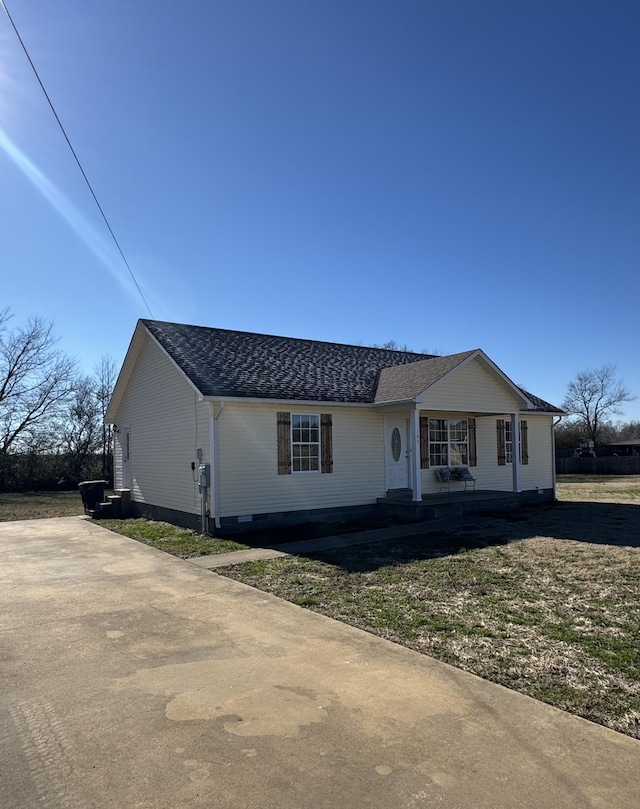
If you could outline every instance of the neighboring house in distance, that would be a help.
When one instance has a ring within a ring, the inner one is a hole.
[[[435,470],[445,467],[468,467],[476,481],[476,491],[513,492],[521,499],[551,500],[555,498],[553,421],[562,411],[516,386],[480,349],[442,356],[273,336],[140,319],[134,332],[105,420],[116,425],[115,487],[130,489],[132,513],[199,528],[202,519],[211,533],[229,533],[281,523],[371,515],[389,491],[404,491],[409,503],[417,504],[440,491]]]

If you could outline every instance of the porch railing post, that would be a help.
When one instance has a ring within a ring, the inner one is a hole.
[[[511,415],[512,454],[512,470],[513,492],[518,493],[521,491],[520,478],[520,425],[519,416],[516,412]]]
[[[412,501],[417,502],[422,501],[422,490],[421,477],[420,454],[419,417],[419,412],[416,408],[410,411],[410,446],[409,451],[412,489]]]

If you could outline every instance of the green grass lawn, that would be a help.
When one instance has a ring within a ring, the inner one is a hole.
[[[245,549],[247,545],[230,540],[211,538],[187,529],[178,527],[165,522],[140,519],[108,520],[99,520],[98,525],[165,551],[181,558],[190,558],[205,555]]]

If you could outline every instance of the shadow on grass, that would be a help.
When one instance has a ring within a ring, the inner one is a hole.
[[[461,530],[448,532],[443,530],[409,538],[397,539],[305,554],[299,554],[311,559],[320,561],[339,567],[348,572],[361,573],[370,572],[385,567],[455,555],[465,551],[495,545],[506,544],[509,540],[496,537],[480,540],[469,532]]]
[[[355,534],[366,531],[400,525],[409,525],[410,521],[392,517],[382,517],[378,519],[353,519],[342,522],[309,522],[298,525],[275,527],[268,529],[240,534],[242,542],[252,547],[272,548],[291,543],[341,535]]]
[[[640,547],[640,506],[628,504],[581,502],[561,502],[555,504],[524,508],[516,512],[478,515],[477,521],[443,530],[426,532],[420,535],[300,554],[298,555],[332,564],[350,572],[369,572],[383,567],[453,555],[469,550],[500,545],[539,536],[602,545]],[[255,547],[277,547],[288,542],[346,533],[343,526],[315,523],[296,528],[243,537],[243,541]],[[364,523],[360,526],[351,526],[356,532],[384,526],[380,524]],[[391,521],[380,521],[388,525]]]

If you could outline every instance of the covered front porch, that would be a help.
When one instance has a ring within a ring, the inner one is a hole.
[[[509,413],[450,410],[428,411],[416,405],[414,409],[385,413],[385,479],[387,491],[400,491],[415,504],[440,505],[451,497],[453,502],[480,503],[512,495],[516,501],[522,492],[522,464],[528,464],[527,435],[527,422],[520,419],[520,413],[513,411]],[[471,483],[459,491],[457,483],[461,474],[465,474]],[[453,478],[449,492],[442,488],[449,486],[448,479],[441,476],[458,472],[458,478]],[[512,436],[518,437],[514,443]]]

